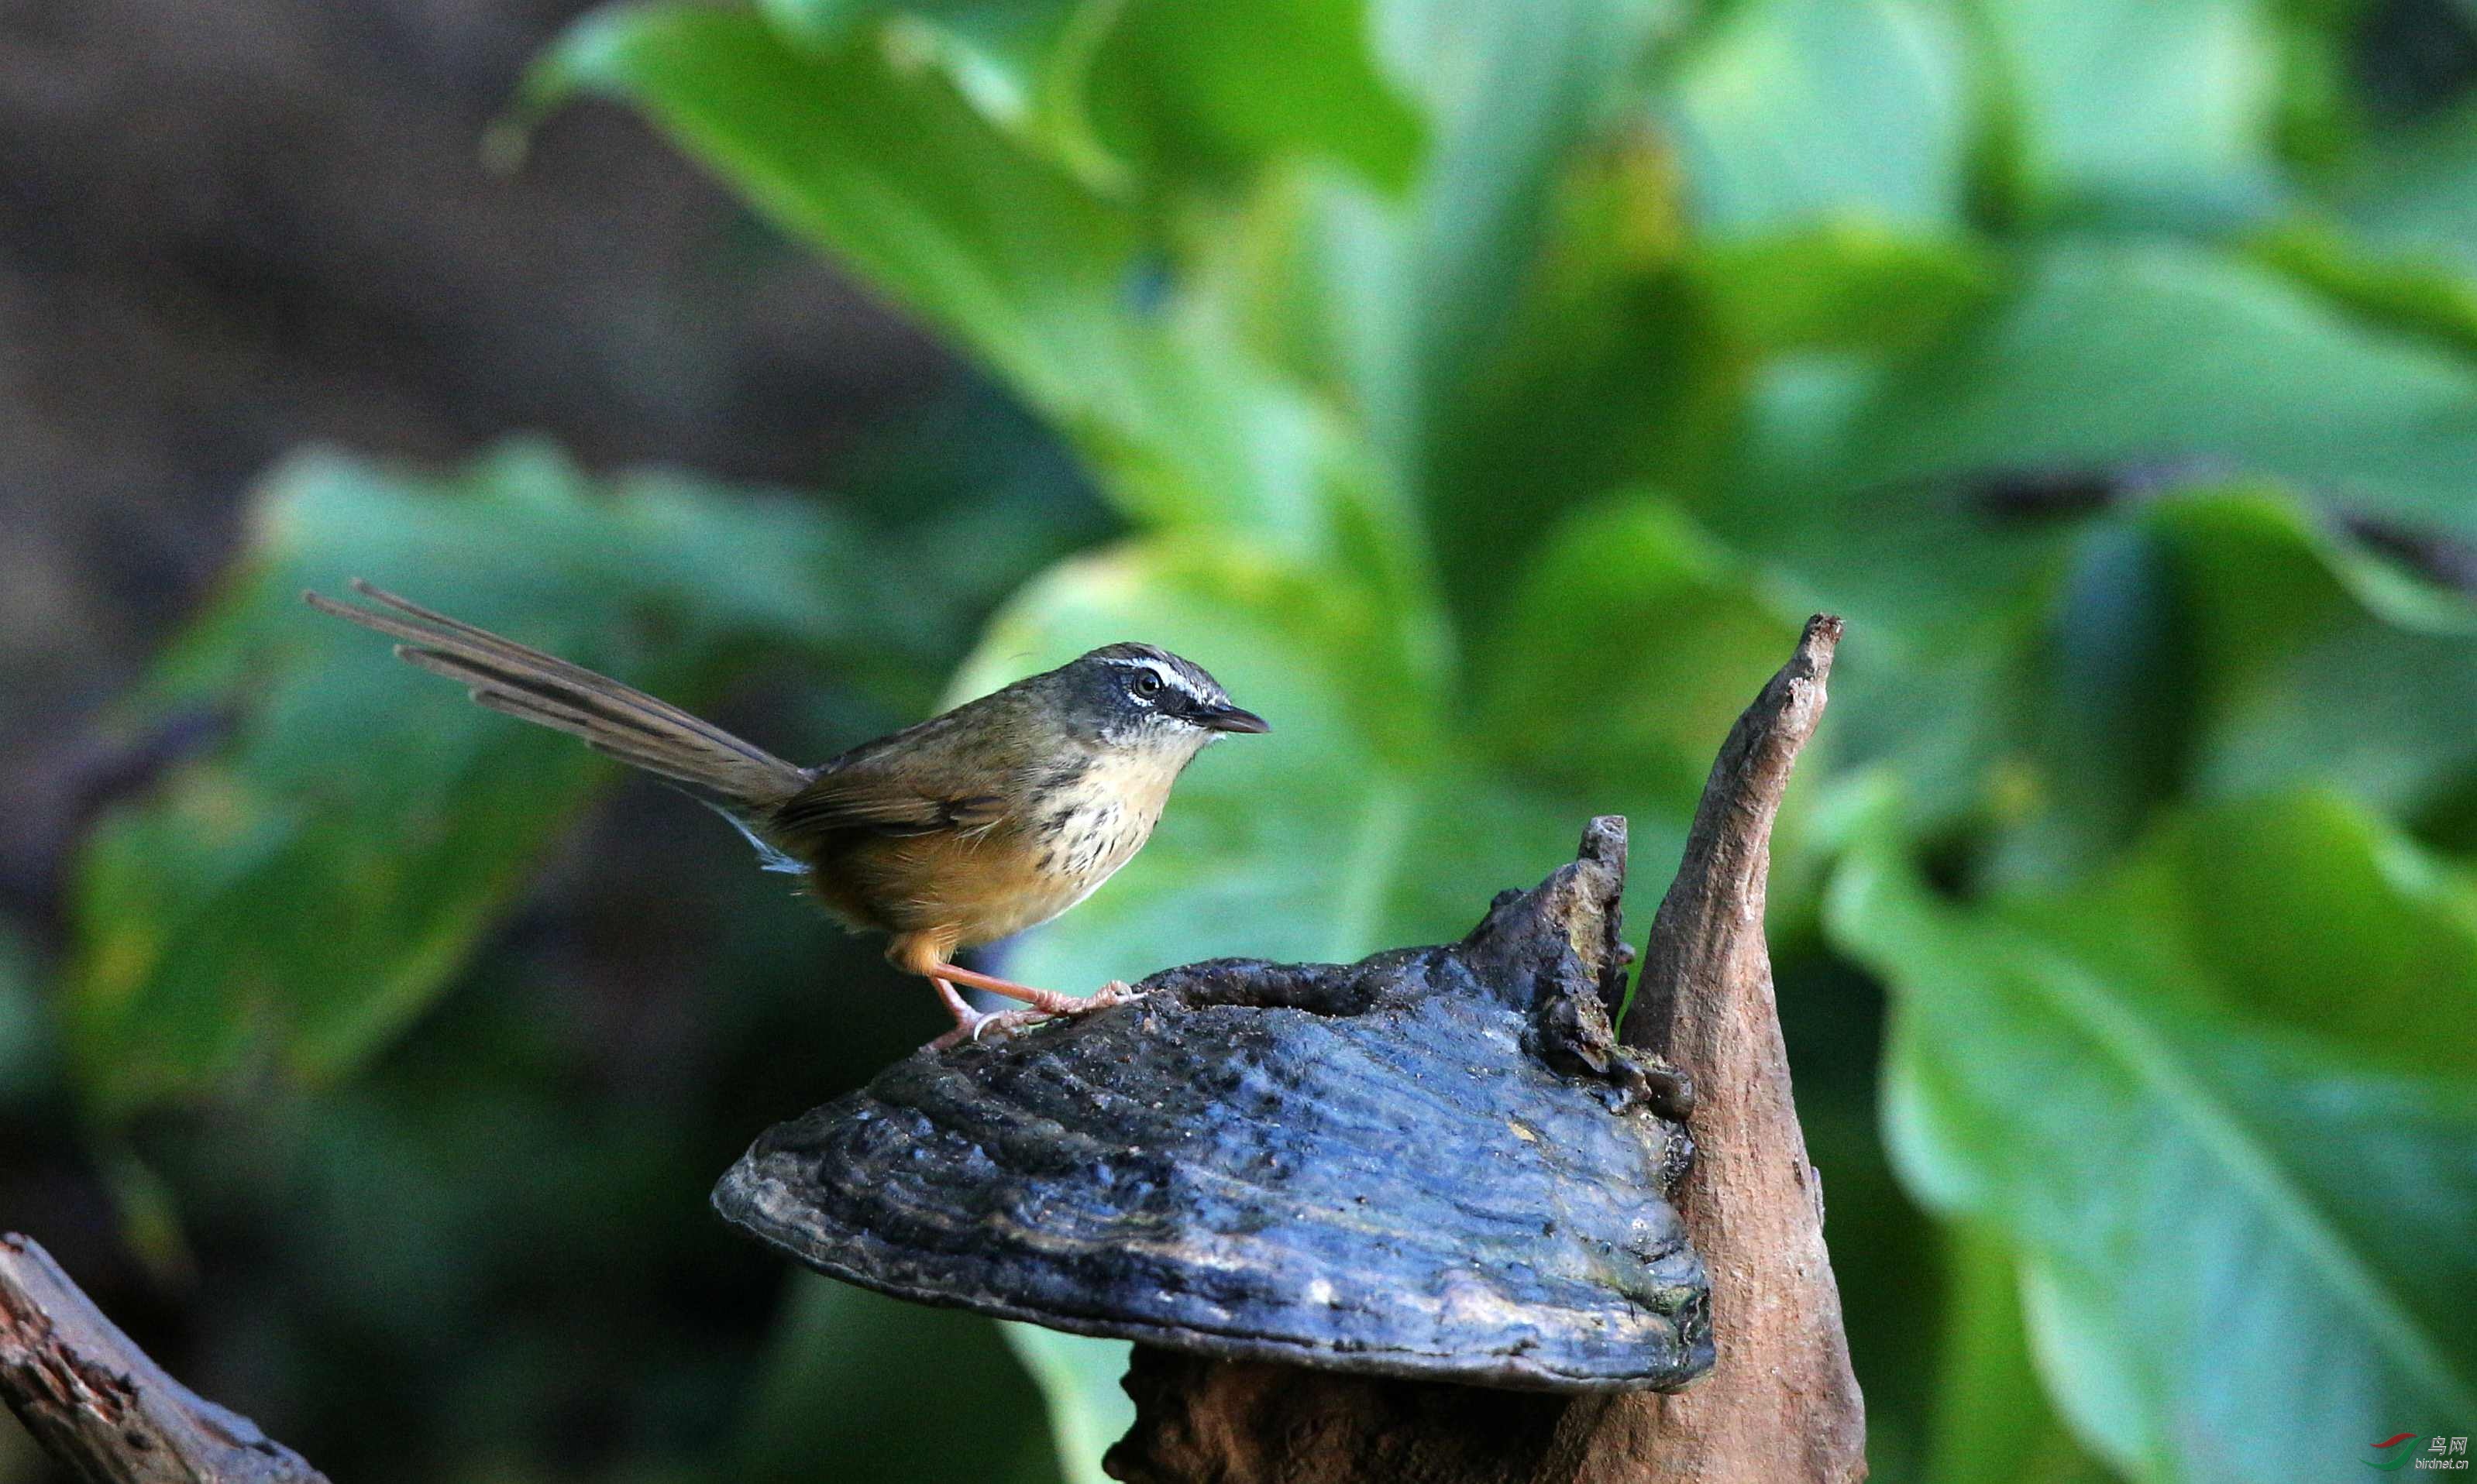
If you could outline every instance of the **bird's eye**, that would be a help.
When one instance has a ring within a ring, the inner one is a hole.
[[[1131,687],[1134,695],[1140,699],[1149,700],[1159,695],[1163,687],[1163,681],[1158,674],[1148,670],[1138,671],[1132,681]]]

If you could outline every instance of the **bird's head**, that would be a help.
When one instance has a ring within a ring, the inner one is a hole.
[[[1091,651],[1051,675],[1070,724],[1096,742],[1112,747],[1192,753],[1227,733],[1263,733],[1270,729],[1263,718],[1233,704],[1226,691],[1202,667],[1156,646],[1130,641]]]

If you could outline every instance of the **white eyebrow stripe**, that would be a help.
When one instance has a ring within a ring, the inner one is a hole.
[[[1110,657],[1101,661],[1107,664],[1149,670],[1161,680],[1164,685],[1174,687],[1190,699],[1201,702],[1211,700],[1188,678],[1164,661],[1148,657]]]

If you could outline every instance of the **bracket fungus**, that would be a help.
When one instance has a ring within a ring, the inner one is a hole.
[[[855,1093],[766,1132],[718,1184],[713,1200],[724,1217],[817,1271],[896,1296],[1212,1357],[1527,1390],[1589,1392],[1682,1386],[1714,1362],[1705,1272],[1667,1196],[1690,1160],[1685,1079],[1654,1058],[1620,1048],[1611,1027],[1630,955],[1618,937],[1625,822],[1593,820],[1575,859],[1530,892],[1504,892],[1462,942],[1383,952],[1349,966],[1212,960],[1153,975],[1136,1002],[988,1044],[916,1052]]]

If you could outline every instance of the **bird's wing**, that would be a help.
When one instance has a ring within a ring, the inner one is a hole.
[[[957,793],[927,788],[893,768],[876,767],[864,761],[824,772],[768,814],[767,831],[788,841],[810,841],[844,831],[896,837],[948,832],[966,834],[987,830],[1005,818],[1005,801],[995,793]]]

